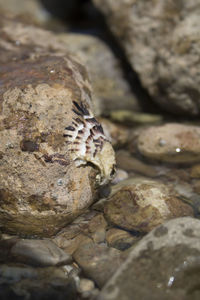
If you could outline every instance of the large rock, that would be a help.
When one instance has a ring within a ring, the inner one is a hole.
[[[200,114],[200,76],[199,72],[200,64],[199,58],[200,54],[200,30],[200,20],[199,16],[200,12],[200,0],[194,1],[181,0],[179,1],[164,1],[160,0],[156,1],[149,1],[145,0],[139,1],[131,0],[127,1],[121,0],[116,1],[108,0],[92,0],[103,13],[104,13],[111,28],[114,33],[118,38],[126,53],[134,69],[139,75],[143,86],[147,88],[152,97],[163,107],[174,113],[185,113],[195,115]]]
[[[98,182],[107,182],[114,171],[114,153],[112,147],[105,137],[101,126],[96,120],[90,111],[91,101],[90,86],[85,68],[72,57],[66,53],[65,47],[58,43],[54,35],[49,32],[13,21],[5,18],[1,18],[0,47],[0,76],[1,80],[0,93],[0,137],[1,141],[0,150],[0,199],[1,203],[0,214],[0,227],[11,233],[46,235],[52,235],[72,220],[93,202],[95,193],[94,189],[96,184],[96,170],[92,167],[87,165],[83,168],[77,168],[89,161],[99,169]]]
[[[199,260],[200,252],[200,245],[199,241],[200,235],[200,221],[189,217],[184,218],[180,218],[169,221],[156,228],[133,247],[126,261],[120,267],[114,275],[105,286],[97,299],[100,300],[126,300],[133,299],[134,294],[134,300],[147,299],[157,300],[162,299],[167,300],[171,299],[176,300],[182,300],[199,299],[200,295],[199,287],[200,281],[199,276],[200,264]]]

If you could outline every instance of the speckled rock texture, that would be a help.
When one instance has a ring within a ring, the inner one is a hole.
[[[93,201],[95,196],[96,176],[96,171],[92,166],[77,167],[69,154],[63,130],[67,127],[70,132],[74,116],[77,118],[77,107],[88,110],[91,105],[91,99],[90,86],[85,68],[70,55],[68,55],[64,45],[58,44],[54,34],[32,26],[25,25],[14,20],[1,17],[0,42],[0,76],[1,80],[0,91],[0,200],[0,228],[10,233],[50,236],[54,234],[61,228],[72,220],[90,205]],[[76,101],[76,108],[72,101]]]
[[[169,123],[159,126],[153,126],[140,131],[137,141],[137,146],[140,153],[146,157],[150,159],[159,160],[164,162],[177,163],[183,163],[181,164],[199,162],[200,160],[200,126],[193,126],[175,123]]]
[[[127,300],[132,299],[133,294],[135,300],[146,299],[158,300],[162,299],[166,300],[170,299],[177,300],[182,300],[199,299],[200,296],[199,287],[200,282],[199,277],[200,261],[199,263],[200,247],[199,239],[200,237],[200,220],[188,217],[171,220],[156,228],[133,247],[126,261],[122,264],[118,270],[105,286],[100,294],[97,298],[99,300]]]
[[[118,188],[115,187],[116,191],[112,193],[111,197],[104,203],[104,211],[107,221],[120,227],[127,230],[133,231],[148,232],[158,225],[163,223],[165,220],[183,216],[189,216],[193,215],[193,211],[191,207],[180,200],[178,194],[174,192],[170,185],[166,185],[158,181],[140,178],[136,181],[134,178],[131,183],[131,179],[126,180],[118,184]]]
[[[120,0],[116,1],[110,0],[93,0],[94,4],[104,13],[106,17],[111,29],[118,39],[125,51],[130,62],[135,70],[139,75],[143,86],[148,89],[149,93],[156,102],[167,110],[174,113],[186,113],[192,115],[196,115],[200,113],[200,76],[199,72],[200,64],[199,60],[200,52],[200,20],[199,16],[200,12],[200,0],[186,1],[188,0],[173,1],[169,0],[165,1],[160,0],[156,1],[140,0]]]

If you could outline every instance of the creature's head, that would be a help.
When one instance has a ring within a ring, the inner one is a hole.
[[[111,144],[107,141],[105,141],[103,145],[102,150],[97,153],[96,157],[92,162],[99,168],[100,172],[99,177],[98,175],[97,180],[98,178],[101,185],[108,183],[109,181],[113,179],[114,176],[116,171],[116,167],[115,154]]]

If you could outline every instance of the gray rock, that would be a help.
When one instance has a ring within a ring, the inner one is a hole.
[[[92,0],[105,15],[112,31],[117,37],[122,46],[125,50],[130,62],[135,70],[139,75],[143,86],[146,87],[153,98],[159,105],[174,113],[184,113],[192,115],[196,115],[200,113],[200,75],[199,71],[200,65],[199,59],[200,53],[199,40],[200,42],[200,20],[199,16],[200,12],[200,0],[186,1],[188,0],[173,1],[169,0],[165,1],[150,1],[120,0],[116,1],[108,0]]]
[[[40,267],[65,265],[71,262],[72,260],[71,256],[58,247],[55,243],[50,240],[42,240],[30,239],[32,240],[25,239],[9,238],[11,239],[1,240],[0,243],[0,262],[4,263],[7,262],[14,262],[23,263],[34,266]]]
[[[18,262],[23,263],[30,265],[43,267],[48,266],[55,266],[64,265],[70,263],[72,260],[71,256],[69,255],[61,249],[57,247],[57,245],[53,242],[49,240],[29,240],[25,239],[27,240],[20,240],[11,248],[10,252],[11,258],[12,256],[14,260]]]
[[[113,277],[111,278],[97,298],[99,300],[129,300],[133,298],[133,294],[135,300],[146,299],[156,300],[160,299],[187,300],[193,299],[197,300],[200,296],[199,286],[200,282],[199,276],[200,266],[200,220],[188,217],[171,220],[156,228],[140,241],[131,251],[127,259],[121,266]]]

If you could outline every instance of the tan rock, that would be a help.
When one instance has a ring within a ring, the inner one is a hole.
[[[0,197],[1,201],[0,216],[0,226],[5,232],[49,236],[54,234],[86,209],[93,201],[95,196],[96,170],[90,166],[79,167],[89,161],[97,166],[100,172],[98,181],[107,181],[108,177],[103,175],[108,172],[109,176],[114,172],[114,153],[110,144],[104,136],[101,125],[97,122],[90,110],[91,103],[90,86],[85,68],[66,53],[66,49],[56,44],[56,38],[52,33],[7,19],[2,17],[2,22],[0,45],[0,71],[1,82],[0,93],[0,136],[1,140],[0,151]],[[91,139],[88,150],[86,146],[86,141],[90,136],[91,132],[98,141],[98,145]],[[76,135],[81,129],[79,142]],[[113,164],[110,169],[107,160]],[[55,50],[59,48],[60,52]]]
[[[139,137],[137,143],[137,147],[141,154],[148,158],[159,160],[167,162],[178,163],[191,163],[200,161],[200,127],[196,126],[192,126],[175,123],[170,123],[158,127],[154,126],[145,129],[140,132]]]
[[[154,167],[145,163],[133,156],[131,156],[129,152],[125,150],[120,150],[116,152],[116,158],[117,166],[127,171],[134,171],[137,173],[144,175],[144,176],[155,177],[159,174],[158,173]]]
[[[104,203],[104,210],[107,220],[116,225],[129,230],[134,230],[144,232],[149,232],[156,226],[163,223],[165,220],[183,216],[189,216],[193,215],[193,211],[191,207],[181,201],[176,193],[172,190],[170,186],[163,184],[157,181],[141,179],[140,182],[125,185],[113,194],[108,201]]]
[[[98,243],[104,242],[105,239],[107,223],[104,218],[102,213],[92,211],[81,216],[76,219],[73,223],[69,225],[65,228],[59,233],[57,235],[54,240],[55,243],[67,253],[72,254],[83,244],[87,243],[91,241]]]
[[[28,0],[30,1],[22,0],[9,0],[5,2],[4,0],[0,0],[0,9],[1,13],[3,11],[7,14],[20,18],[28,22],[33,22],[37,24],[44,25],[48,22],[50,18],[50,14],[46,12],[42,6],[42,5],[39,0]]]

